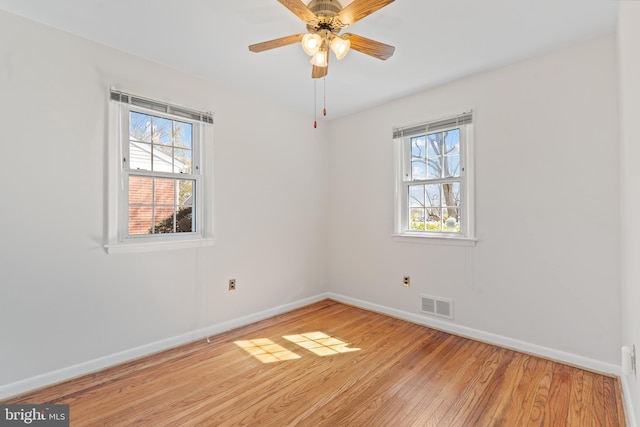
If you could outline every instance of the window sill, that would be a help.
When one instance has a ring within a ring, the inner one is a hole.
[[[146,241],[142,242],[138,241],[113,243],[104,245],[107,254],[132,253],[137,253],[170,250],[177,250],[210,246],[212,246],[215,240],[214,238],[198,238],[198,239],[151,242]]]
[[[402,233],[404,234],[393,234],[393,241],[426,244],[440,244],[458,246],[474,247],[478,239],[454,236],[430,236],[422,234]]]

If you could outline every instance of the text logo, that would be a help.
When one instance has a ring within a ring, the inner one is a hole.
[[[0,404],[0,426],[26,426],[24,425],[43,427],[69,427],[69,405],[63,404],[48,405],[16,404],[6,405]]]

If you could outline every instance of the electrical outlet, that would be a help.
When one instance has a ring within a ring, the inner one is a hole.
[[[410,276],[403,276],[403,284],[405,287],[409,287],[411,286],[410,281]]]
[[[228,286],[229,291],[237,290],[236,289],[236,279],[229,279]]]

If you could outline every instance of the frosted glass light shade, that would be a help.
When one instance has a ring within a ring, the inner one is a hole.
[[[331,49],[335,55],[338,60],[344,58],[350,49],[350,41],[343,39],[339,37],[334,37],[331,42]]]
[[[320,49],[322,42],[322,38],[317,34],[308,33],[303,36],[301,42],[302,47],[306,54],[313,56]]]
[[[320,67],[324,67],[328,66],[328,51],[326,50],[318,50],[312,57],[310,61],[310,63],[316,66]]]

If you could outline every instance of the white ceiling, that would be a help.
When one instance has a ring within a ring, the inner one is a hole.
[[[381,61],[352,50],[341,62],[332,58],[326,82],[327,119],[339,117],[462,77],[614,31],[617,17],[617,0],[397,0],[389,5],[349,27],[347,31],[396,46],[395,55],[386,61]],[[305,31],[305,24],[275,0],[0,0],[0,9],[32,19],[106,45],[147,58],[225,86],[253,93],[312,115],[314,83],[308,58],[297,44],[259,53],[250,53],[247,45]],[[321,103],[323,82],[318,80],[318,98]],[[353,0],[343,0],[343,8]]]

